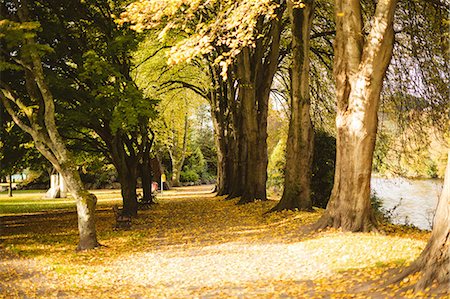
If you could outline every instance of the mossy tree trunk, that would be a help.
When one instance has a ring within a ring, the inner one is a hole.
[[[368,231],[374,228],[375,222],[371,208],[370,199],[370,184],[373,153],[377,129],[377,115],[381,90],[384,77],[392,55],[393,41],[393,18],[397,0],[382,0],[377,3],[369,34],[364,38],[361,5],[359,0],[335,0],[336,26],[336,36],[334,44],[335,55],[334,62],[334,72],[336,83],[337,111],[336,123],[337,131],[337,148],[335,177],[333,190],[325,213],[317,223],[315,228],[323,228],[328,226],[339,227],[347,231]]]
[[[292,87],[291,110],[288,135],[286,147],[286,156],[285,177],[283,194],[280,202],[271,211],[290,210],[312,210],[311,187],[313,148],[314,135],[313,128],[310,116],[309,63],[310,37],[314,6],[314,1],[303,1],[304,6],[301,8],[294,5],[293,1],[288,1],[288,7],[291,24],[292,38]]]
[[[95,218],[95,211],[97,200],[96,196],[85,190],[76,167],[71,161],[62,166],[56,167],[58,171],[64,179],[68,189],[76,202],[78,221],[78,227],[80,238],[77,250],[91,249],[99,245],[96,237]]]

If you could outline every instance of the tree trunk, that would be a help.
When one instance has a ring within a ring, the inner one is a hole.
[[[61,174],[58,174],[59,187],[60,191],[60,198],[67,198],[67,190],[66,183],[64,179]]]
[[[230,88],[228,85],[228,80],[224,80],[220,74],[221,68],[213,63],[216,57],[212,55],[209,62],[209,76],[211,77],[213,88],[211,88],[207,98],[211,107],[211,116],[213,123],[216,151],[217,149],[217,169],[216,188],[217,196],[225,195],[229,193],[229,181],[231,177],[228,176],[227,167],[229,165],[228,152],[228,137],[230,133],[231,123],[228,119],[230,110],[231,102],[228,97]]]
[[[181,169],[183,165],[183,164],[175,160],[172,160],[172,173],[171,182],[172,186],[177,187],[181,185],[180,180]]]
[[[9,174],[9,182],[8,193],[8,197],[13,197],[13,189],[12,191],[13,185],[12,180],[12,176],[13,175]]]
[[[277,17],[272,19],[269,23],[265,23],[264,18],[257,19],[257,27],[259,32],[263,32],[267,30],[264,37],[257,39],[256,45],[254,49],[244,48],[238,56],[236,68],[239,85],[239,97],[241,105],[242,129],[242,138],[241,150],[243,150],[242,155],[246,154],[245,161],[243,161],[245,177],[244,180],[244,189],[238,204],[243,204],[259,200],[267,200],[266,189],[268,157],[267,152],[267,127],[268,105],[270,90],[276,70],[278,65],[282,15],[286,7],[282,2],[276,13]]]
[[[242,129],[236,129],[234,136],[229,138],[229,148],[228,155],[231,161],[229,169],[230,185],[231,183],[228,199],[231,199],[239,197],[244,193],[246,177],[247,175],[246,171],[247,169],[247,145],[244,141],[244,138],[242,133]]]
[[[284,189],[282,197],[280,201],[271,211],[290,210],[303,210],[312,211],[311,188],[312,162],[314,134],[310,114],[309,71],[309,59],[311,23],[313,16],[313,1],[303,1],[304,7],[300,8],[294,6],[292,1],[288,1],[288,9],[291,22],[292,40],[292,89],[291,112],[287,142],[286,149],[286,159]]]
[[[259,154],[258,149],[259,144],[258,139],[258,131],[259,129],[257,121],[258,108],[256,96],[255,84],[253,81],[252,75],[251,54],[249,48],[245,48],[239,56],[237,63],[238,75],[240,80],[239,85],[239,96],[241,101],[242,117],[242,128],[243,142],[246,148],[243,152],[246,153],[245,162],[240,165],[245,165],[246,178],[244,182],[244,190],[238,203],[241,204],[251,202],[258,199],[262,200],[266,200],[265,191],[265,181],[264,184],[264,190],[257,189],[260,185],[259,178],[261,177],[258,171]]]
[[[122,214],[125,216],[133,217],[137,216],[138,208],[136,187],[137,187],[138,168],[139,166],[138,159],[135,154],[125,149],[125,141],[126,137],[121,132],[117,132],[111,139],[112,139],[108,144],[109,149],[110,147],[111,159],[118,173],[118,178],[121,185],[121,193],[123,201],[123,209]]]
[[[152,188],[153,179],[152,172],[150,156],[148,155],[144,155],[143,159],[143,163],[140,165],[141,169],[141,177],[143,193],[143,202],[148,203],[153,203]]]
[[[244,141],[242,125],[243,121],[241,102],[235,100],[231,101],[232,127],[227,137],[228,148],[227,149],[227,161],[230,163],[227,167],[229,182],[230,185],[227,199],[231,199],[239,197],[244,193],[244,184],[246,179],[247,157],[247,148]]]
[[[42,153],[44,157],[48,159],[52,164],[56,171],[60,173],[65,181],[68,191],[70,192],[76,203],[78,219],[79,239],[77,250],[85,250],[92,249],[99,246],[96,234],[95,215],[95,211],[97,200],[96,196],[90,193],[85,189],[75,165],[59,134],[54,126],[49,125],[46,131],[53,130],[54,137],[58,142],[55,144],[51,142],[45,143],[41,141],[49,139],[41,135],[42,131],[33,132],[32,136],[37,150]]]
[[[64,179],[68,189],[71,193],[72,197],[75,199],[76,203],[78,219],[78,227],[80,234],[80,239],[76,250],[82,250],[91,249],[99,246],[96,235],[95,220],[95,211],[97,200],[96,196],[85,190],[78,172],[75,166],[72,164],[58,170]]]
[[[185,159],[186,156],[188,132],[189,125],[188,118],[188,112],[186,112],[184,121],[183,140],[182,148],[180,149],[175,149],[175,151],[169,150],[170,158],[171,156],[172,166],[172,176],[171,180],[172,186],[180,186],[180,176]],[[187,103],[186,105],[186,110],[187,108]]]
[[[122,213],[126,216],[133,217],[137,216],[138,208],[136,186],[137,188],[137,170],[138,164],[128,161],[126,161],[132,159],[128,157],[128,159],[124,159],[120,161],[115,162],[116,168],[118,172],[118,178],[121,185],[121,193],[123,201],[123,209]],[[134,165],[128,165],[132,164]]]
[[[419,257],[406,269],[398,276],[387,284],[395,283],[404,279],[405,277],[417,272],[421,272],[420,277],[415,287],[415,291],[421,291],[429,287],[434,283],[445,292],[448,292],[450,285],[450,196],[450,152],[449,150],[443,189],[439,200],[434,220],[432,234],[425,248]]]
[[[215,134],[215,143],[217,151],[217,176],[216,187],[217,195],[220,196],[227,194],[227,187],[226,185],[228,180],[227,173],[226,169],[228,164],[227,161],[227,144],[225,134],[224,124],[220,121],[220,116],[214,111],[212,106],[212,116]]]
[[[121,193],[123,200],[123,206],[122,215],[132,217],[136,217],[138,212],[138,207],[136,187],[137,176],[135,171],[129,170],[131,171],[121,171],[119,174],[119,179],[121,186]]]
[[[336,120],[337,133],[336,150],[336,167],[334,185],[329,203],[325,213],[316,224],[315,228],[323,228],[327,226],[339,227],[347,231],[368,231],[374,228],[375,222],[372,212],[370,200],[370,184],[372,163],[377,127],[377,114],[382,84],[392,54],[393,40],[393,18],[396,4],[396,0],[388,0],[378,1],[370,32],[365,41],[362,31],[362,22],[360,0],[347,1],[341,0],[336,0],[336,28],[334,73],[336,81],[337,105],[338,110]]]

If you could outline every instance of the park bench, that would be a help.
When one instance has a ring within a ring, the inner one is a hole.
[[[117,205],[114,205],[112,209],[114,213],[116,221],[115,226],[114,224],[114,229],[118,230],[119,229],[130,229],[131,227],[131,217],[122,214],[122,210],[119,209]]]

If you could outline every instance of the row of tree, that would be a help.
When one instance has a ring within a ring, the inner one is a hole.
[[[70,138],[72,146],[103,153],[116,168],[121,185],[125,214],[137,215],[136,181],[139,176],[143,182],[144,198],[151,200],[150,150],[153,142],[153,134],[148,124],[155,113],[154,108],[156,101],[144,97],[131,78],[131,52],[139,42],[137,35],[127,28],[118,28],[110,15],[121,8],[108,1],[88,1],[84,2],[36,1],[29,3],[25,1],[2,1],[2,13],[5,17],[1,24],[2,36],[2,64],[1,97],[3,106],[20,128],[31,135],[37,148],[63,176],[72,195],[76,199],[79,218],[80,241],[78,249],[88,249],[97,246],[94,215],[96,200],[94,196],[86,191],[80,179],[76,163],[64,140]],[[62,129],[63,136],[58,132],[56,121]]]
[[[189,164],[203,162],[205,167],[184,174],[184,179],[208,180],[211,175],[204,170],[209,166],[213,170],[216,164],[210,161],[214,152],[206,142],[195,142],[195,147],[203,149],[202,153],[190,153],[188,146],[191,118],[189,113],[202,103],[193,104],[186,98],[192,98],[192,92],[173,87],[175,82],[168,82],[180,69],[167,69],[164,55],[160,55],[168,46],[158,44],[151,52],[144,47],[151,37],[137,34],[126,26],[117,26],[114,17],[123,10],[123,1],[73,1],[63,3],[56,1],[2,1],[2,20],[0,24],[2,49],[0,66],[2,71],[1,84],[1,110],[2,122],[1,146],[2,176],[10,174],[32,165],[39,155],[28,151],[31,136],[37,149],[66,180],[70,191],[76,199],[80,222],[80,239],[79,249],[88,249],[97,245],[93,213],[96,201],[93,195],[88,196],[84,189],[78,173],[86,157],[110,163],[114,166],[121,186],[123,205],[122,213],[128,216],[137,216],[138,206],[137,184],[140,179],[143,189],[142,201],[152,203],[151,187],[153,174],[159,179],[161,165],[153,158],[158,155],[164,158],[161,152],[167,152],[170,157],[170,170],[173,175],[173,184],[178,186],[185,158]],[[156,70],[156,77],[165,75],[164,80],[156,80],[160,86],[150,92],[142,84],[146,83],[152,87],[152,73]],[[159,145],[151,152],[157,135]],[[150,71],[142,68],[150,63],[153,67]],[[13,123],[17,124],[28,136],[21,133]],[[184,108],[180,109],[179,101],[185,103]],[[184,114],[179,126],[180,113]]]
[[[290,23],[290,43],[289,52],[291,56],[290,79],[290,119],[286,150],[286,162],[283,197],[273,210],[291,209],[312,210],[311,183],[313,148],[313,128],[311,120],[310,89],[310,59],[314,12],[316,8],[327,8],[319,1],[214,1],[196,2],[176,1],[160,4],[145,0],[139,0],[130,5],[122,16],[122,21],[131,22],[136,30],[149,29],[159,31],[162,36],[173,30],[185,33],[187,37],[173,48],[172,63],[201,57],[208,68],[213,88],[203,92],[211,104],[216,132],[219,162],[218,193],[240,198],[239,204],[266,199],[267,162],[267,131],[268,101],[274,77],[283,55],[281,49],[283,28]],[[336,0],[334,6],[335,33],[333,47],[333,73],[335,81],[336,117],[336,168],[332,193],[325,213],[315,225],[317,229],[330,226],[353,232],[374,230],[376,226],[370,203],[370,183],[374,150],[378,125],[378,113],[383,84],[393,54],[395,29],[394,18],[398,4],[396,0],[384,0],[376,2],[353,0]],[[444,269],[448,259],[448,238],[449,224],[445,220],[448,209],[444,208],[435,221],[447,234],[434,234],[430,241],[435,251],[426,255],[435,261],[436,266],[424,276],[419,285],[427,285],[436,277],[440,283],[448,283],[448,272]],[[427,7],[440,11],[446,6],[438,0]],[[441,112],[448,116],[448,107],[442,101]],[[401,5],[402,13],[412,11],[408,5]],[[438,60],[447,54],[437,51],[434,58]],[[448,202],[448,194],[444,191],[441,201]],[[414,50],[414,41],[406,44]],[[321,30],[318,34],[327,35],[326,31]],[[287,9],[288,18],[282,18]],[[441,80],[449,80],[443,74]],[[433,278],[431,272],[439,274]],[[424,262],[418,262],[420,268]]]
[[[84,190],[75,164],[64,142],[64,138],[82,141],[81,145],[104,153],[117,169],[124,202],[124,213],[134,217],[137,212],[136,183],[140,175],[144,186],[150,187],[150,151],[155,136],[150,124],[155,115],[155,102],[149,93],[143,93],[133,79],[132,53],[144,36],[133,31],[147,29],[150,34],[160,38],[161,48],[148,55],[149,60],[163,49],[169,49],[169,64],[194,65],[210,84],[178,78],[160,84],[164,88],[187,88],[210,102],[218,155],[218,193],[240,198],[239,204],[267,199],[266,190],[268,157],[267,140],[267,124],[269,101],[276,75],[287,65],[290,117],[287,141],[283,198],[273,210],[291,209],[312,210],[311,184],[314,132],[311,99],[312,94],[317,108],[328,104],[318,104],[322,95],[333,95],[323,91],[331,86],[320,86],[332,69],[335,81],[337,154],[334,187],[325,214],[316,225],[316,229],[331,226],[351,231],[367,231],[376,228],[370,204],[370,182],[373,154],[377,131],[377,116],[384,79],[392,57],[396,30],[395,17],[397,0],[370,1],[336,0],[333,7],[326,1],[268,1],[193,1],[175,0],[163,2],[140,0],[128,6],[117,26],[113,16],[121,13],[121,1],[70,1],[63,5],[57,1],[35,1],[31,3],[17,1],[1,1],[6,17],[2,22],[2,62],[1,98],[4,106],[15,122],[33,138],[36,147],[65,178],[69,189],[77,201],[80,233],[80,250],[97,246],[93,216],[96,198]],[[429,251],[439,267],[439,281],[448,280],[448,271],[442,270],[448,260],[448,235],[433,233]],[[171,150],[174,180],[178,180],[185,157]],[[450,230],[442,217],[448,217],[448,209],[444,210],[436,220],[441,232]],[[446,6],[438,0],[428,4],[417,1],[417,5],[440,11]],[[432,103],[438,119],[449,111],[438,103]],[[61,138],[56,125],[56,118],[67,130]],[[411,7],[399,4],[401,15],[407,15]],[[445,55],[435,50],[433,58],[438,61]],[[434,75],[443,78],[431,84],[448,79],[438,71]],[[424,276],[425,286],[434,277]],[[444,192],[440,201],[448,201],[448,195]],[[183,127],[189,126],[186,114]],[[403,46],[413,48],[414,41]],[[144,197],[152,195],[144,188]],[[185,149],[186,133],[181,143]]]

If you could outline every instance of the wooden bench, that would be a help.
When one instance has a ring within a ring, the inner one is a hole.
[[[122,214],[122,210],[119,209],[117,205],[114,205],[112,208],[113,211],[115,216],[116,222],[114,228],[114,229],[118,230],[119,229],[130,229],[131,227],[131,217]]]

